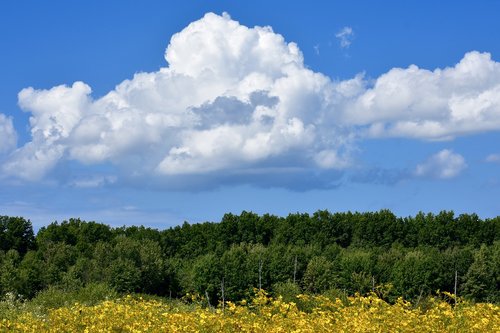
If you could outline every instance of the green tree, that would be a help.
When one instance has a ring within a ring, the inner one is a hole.
[[[335,273],[335,269],[333,263],[331,262],[323,256],[314,256],[309,262],[306,270],[304,274],[303,281],[304,289],[309,292],[314,293],[321,293],[326,291],[337,286],[339,278]]]
[[[33,228],[31,222],[21,217],[16,217],[0,216],[0,250],[6,252],[11,249],[15,249],[22,257],[28,250],[35,248]]]
[[[393,279],[396,290],[398,294],[403,296],[408,299],[414,298],[420,295],[425,295],[434,292],[440,288],[440,281],[441,263],[439,254],[437,249],[426,249],[414,250],[407,252],[403,259],[397,262],[394,271]]]
[[[374,266],[375,258],[370,251],[362,249],[349,249],[341,252],[340,258],[340,271],[339,288],[347,290],[351,294],[356,292],[365,293],[371,289],[372,285],[372,278],[374,274]]]
[[[29,251],[23,258],[19,265],[18,273],[19,293],[27,298],[31,298],[34,296],[45,287],[43,276],[44,276],[44,263],[37,252],[33,251]]]
[[[192,290],[204,296],[206,292],[209,296],[210,302],[215,305],[219,299],[220,284],[222,280],[223,274],[221,267],[220,260],[213,254],[205,254],[207,255],[200,256],[195,259],[191,267],[191,276],[190,280],[191,286],[186,286],[187,291]]]
[[[489,248],[484,244],[474,253],[474,260],[469,269],[466,275],[466,280],[463,286],[463,294],[467,297],[480,301],[492,301],[495,295],[498,293],[497,288],[497,276],[495,276],[495,270],[499,270],[494,265],[494,261]]]
[[[246,260],[248,279],[251,286],[257,288],[260,286],[261,288],[266,290],[270,290],[271,284],[269,270],[269,265],[268,252],[266,247],[259,243],[255,244],[249,245],[247,247],[247,258]]]
[[[244,245],[240,245],[238,246],[233,246],[222,255],[220,262],[222,273],[221,278],[224,278],[225,299],[230,300],[236,300],[244,298],[254,287],[257,287],[254,282],[250,273],[251,271],[248,266],[249,262],[249,257]]]
[[[111,286],[119,292],[124,292],[128,293],[133,292],[139,292],[141,285],[141,273],[135,264],[133,260],[126,258],[117,258],[111,265],[109,269],[110,273]]]
[[[78,253],[74,246],[68,245],[59,241],[58,243],[47,243],[42,252],[44,263],[44,285],[57,285],[62,281],[62,277],[75,262],[77,258]]]
[[[164,261],[162,250],[158,242],[153,240],[145,239],[139,243],[140,273],[141,271],[141,289],[143,292],[161,295],[165,295],[169,289],[165,264],[165,259]]]
[[[18,267],[20,260],[20,256],[17,250],[13,249],[7,251],[2,261],[2,264],[0,268],[0,289],[2,292],[2,294],[9,293],[13,293],[17,295],[19,289],[18,272]]]

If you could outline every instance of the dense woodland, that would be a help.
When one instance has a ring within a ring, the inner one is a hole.
[[[103,224],[72,219],[60,223],[56,222],[40,229],[35,235],[30,221],[20,217],[0,216],[0,295],[13,295],[25,299],[31,299],[39,292],[50,287],[73,290],[94,284],[104,284],[119,292],[137,292],[172,297],[182,297],[188,293],[207,296],[214,305],[223,295],[226,300],[236,300],[247,296],[257,287],[276,293],[329,293],[344,295],[374,291],[390,302],[399,296],[414,300],[441,291],[454,292],[456,282],[458,295],[477,301],[500,302],[500,218],[480,219],[476,214],[455,216],[453,212],[444,211],[436,215],[420,213],[413,217],[397,217],[388,210],[366,213],[333,213],[326,211],[318,211],[312,215],[299,213],[281,217],[243,212],[239,215],[227,214],[217,223],[184,224],[170,229],[160,230],[137,226],[113,228]]]

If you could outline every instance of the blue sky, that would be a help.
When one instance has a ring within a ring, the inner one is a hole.
[[[214,1],[101,1],[69,2],[3,1],[0,5],[0,215],[25,215],[37,227],[72,217],[118,225],[142,224],[163,229],[184,222],[218,221],[224,213],[247,211],[285,215],[292,212],[337,211],[371,211],[386,208],[401,216],[446,210],[489,217],[500,215],[500,41],[499,1],[437,3],[430,1],[320,1],[316,2]]]

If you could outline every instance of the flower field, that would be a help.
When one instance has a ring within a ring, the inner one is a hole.
[[[44,314],[31,311],[19,312],[15,317],[0,319],[0,331],[31,332],[500,332],[500,306],[488,303],[474,304],[460,301],[457,306],[452,306],[447,302],[437,299],[427,299],[425,306],[415,307],[409,303],[399,299],[393,306],[374,296],[348,298],[347,301],[333,300],[320,296],[297,296],[297,302],[285,302],[280,298],[274,299],[261,292],[249,302],[244,301],[237,304],[227,302],[224,307],[215,309],[194,305],[157,300],[150,300],[129,296],[117,300],[105,301],[94,306],[88,306],[79,304],[50,310]]]

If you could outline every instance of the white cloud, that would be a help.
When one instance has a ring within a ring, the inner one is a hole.
[[[75,126],[80,122],[85,111],[91,104],[89,96],[91,90],[89,86],[81,82],[75,82],[72,87],[58,86],[48,90],[36,90],[32,88],[23,89],[18,95],[19,104],[22,109],[30,111],[32,115],[30,119],[32,141],[13,152],[11,158],[2,166],[5,174],[15,175],[26,180],[38,180],[54,167],[63,156],[67,146],[66,142]]]
[[[412,65],[405,69],[395,68],[380,76],[371,87],[359,95],[353,102],[346,105],[343,111],[343,121],[350,124],[367,127],[366,134],[370,137],[404,137],[431,140],[444,140],[463,135],[500,129],[500,63],[493,61],[490,54],[473,51],[466,54],[456,66],[430,71]]]
[[[403,137],[430,140],[441,140],[471,133],[500,130],[500,64],[492,60],[488,53],[469,52],[456,66],[432,71],[421,69],[413,65],[405,69],[395,68],[374,80],[366,79],[362,73],[349,80],[337,81],[305,67],[301,51],[295,43],[289,43],[269,27],[248,28],[231,19],[227,14],[220,16],[209,13],[172,37],[164,56],[169,65],[155,72],[136,74],[99,99],[93,99],[89,85],[82,82],[45,89],[25,88],[18,94],[19,105],[25,112],[29,112],[32,140],[11,153],[2,167],[3,174],[34,181],[43,178],[61,163],[74,161],[84,164],[112,164],[132,182],[142,183],[136,179],[149,179],[151,183],[163,185],[198,182],[203,176],[235,183],[246,178],[252,182],[269,170],[288,170],[300,170],[296,174],[317,184],[317,174],[328,173],[333,185],[338,176],[334,171],[348,168],[353,164],[351,155],[356,141],[384,137]],[[108,183],[97,178],[79,185],[99,185]],[[1,144],[0,149],[15,149],[15,140]],[[0,118],[0,124],[11,124],[11,119]],[[343,37],[352,37],[352,29],[347,29]]]
[[[340,47],[344,49],[345,49],[349,48],[352,43],[352,40],[354,36],[354,32],[352,28],[347,26],[341,29],[335,36],[335,37],[339,39]]]
[[[500,162],[500,154],[491,154],[487,156],[485,160],[487,162],[497,163]]]
[[[281,35],[274,33],[270,27],[246,27],[231,19],[227,14],[220,16],[210,13],[173,36],[165,54],[169,66],[152,73],[139,73],[121,83],[111,92],[96,101],[91,98],[91,88],[83,82],[76,82],[71,86],[61,85],[48,90],[24,89],[19,93],[19,104],[24,111],[32,113],[30,120],[32,141],[17,150],[2,169],[6,173],[30,180],[40,179],[60,161],[72,159],[85,164],[110,163],[120,166],[128,176],[168,176],[211,173],[226,170],[276,167],[276,163],[283,165],[283,159],[292,164],[330,169],[343,168],[347,165],[343,150],[349,140],[331,121],[325,129],[334,88],[330,78],[305,68],[302,54],[295,43],[287,43]],[[331,152],[325,159],[325,151]]]
[[[12,150],[16,147],[17,139],[17,135],[13,125],[12,119],[8,117],[3,114],[0,114],[0,155],[6,153],[10,152]]]
[[[464,157],[450,150],[444,149],[428,158],[426,161],[418,165],[415,170],[415,175],[419,177],[442,179],[447,179],[457,177],[467,166]]]

